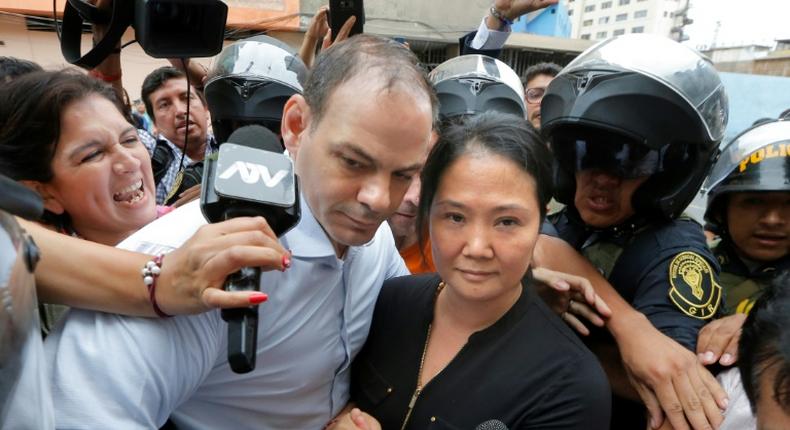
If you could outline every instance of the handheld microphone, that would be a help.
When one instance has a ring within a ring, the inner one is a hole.
[[[279,237],[296,225],[300,217],[300,210],[298,190],[298,180],[294,173],[292,161],[283,153],[283,148],[275,134],[260,125],[248,125],[238,129],[230,135],[227,142],[220,145],[219,152],[205,159],[204,172],[201,190],[201,210],[208,221],[214,223],[240,216],[263,216],[274,232]],[[228,361],[232,370],[237,373],[247,373],[255,368],[258,318],[258,306],[221,310],[222,317],[228,324]],[[229,276],[225,283],[225,291],[249,291],[259,289],[260,267],[246,267]]]

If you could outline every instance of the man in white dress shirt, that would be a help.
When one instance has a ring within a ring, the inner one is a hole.
[[[265,271],[261,278],[261,290],[269,294],[269,301],[260,307],[256,369],[244,375],[231,372],[226,359],[226,325],[217,311],[162,320],[127,317],[75,310],[46,342],[58,428],[160,428],[169,418],[181,429],[249,428],[282,429],[319,429],[343,408],[348,400],[349,366],[366,339],[378,290],[385,279],[408,273],[393,243],[392,235],[384,220],[394,212],[422,164],[436,114],[436,99],[412,52],[395,42],[361,34],[330,48],[319,57],[301,95],[294,95],[285,106],[282,123],[282,139],[294,160],[302,191],[302,220],[279,240],[292,253],[291,266],[284,271]],[[165,249],[177,247],[205,222],[195,201],[150,224],[120,245],[132,249]]]

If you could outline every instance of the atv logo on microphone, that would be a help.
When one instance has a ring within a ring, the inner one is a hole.
[[[216,194],[223,197],[286,206],[292,205],[298,197],[296,193],[296,180],[293,170],[293,164],[289,157],[283,154],[244,146],[226,142],[220,146],[215,166],[212,170],[215,180],[213,184]]]
[[[268,188],[275,188],[287,175],[289,171],[283,170],[279,170],[272,176],[269,169],[266,166],[249,162],[237,161],[219,175],[219,179],[229,179],[238,173],[241,179],[244,183],[252,185],[261,182]]]

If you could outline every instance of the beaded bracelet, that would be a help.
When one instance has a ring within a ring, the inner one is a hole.
[[[141,272],[143,279],[143,281],[147,288],[149,293],[149,299],[156,314],[161,318],[168,318],[172,316],[162,311],[160,307],[158,306],[155,295],[156,287],[156,282],[161,272],[161,265],[165,254],[161,254],[156,256],[145,264]]]

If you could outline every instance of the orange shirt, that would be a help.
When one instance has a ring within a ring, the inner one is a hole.
[[[408,268],[412,274],[431,273],[436,271],[432,257],[430,239],[426,243],[422,253],[420,251],[418,242],[405,249],[399,251]]]

